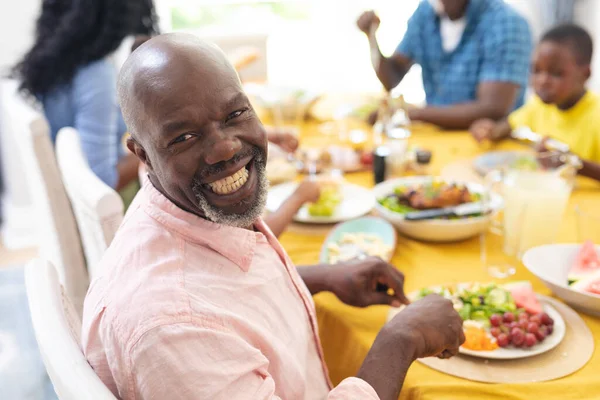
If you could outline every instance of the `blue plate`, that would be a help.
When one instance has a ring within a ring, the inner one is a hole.
[[[337,224],[327,237],[321,249],[320,258],[320,263],[328,263],[329,257],[329,252],[327,248],[330,242],[336,243],[340,241],[344,234],[351,233],[362,233],[373,234],[379,236],[385,244],[395,250],[397,238],[396,231],[392,225],[384,219],[377,217],[364,217]],[[390,254],[389,259],[385,260],[389,262],[393,254]]]

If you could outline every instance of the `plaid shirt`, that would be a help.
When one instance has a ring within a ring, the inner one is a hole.
[[[523,104],[526,85],[527,85],[532,44],[530,29],[525,19],[501,0],[470,0],[466,14],[466,26],[460,42],[456,49],[449,53],[443,51],[440,30],[440,21],[429,2],[423,0],[408,22],[407,31],[396,52],[404,55],[421,65],[424,86],[428,105],[447,105],[468,102],[476,99],[478,84],[482,82],[508,82],[517,84],[521,87],[515,109]]]

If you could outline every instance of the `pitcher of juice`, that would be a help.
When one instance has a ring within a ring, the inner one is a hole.
[[[573,186],[576,169],[573,165],[566,163],[558,168],[533,168],[522,169],[510,167],[492,171],[486,177],[486,185],[489,191],[496,190],[502,195],[504,202],[501,218],[492,219],[490,230],[497,235],[501,234],[501,238],[496,247],[502,248],[491,249],[487,245],[487,251],[501,252],[504,259],[510,258],[516,262],[528,249],[541,245],[553,243],[557,237]],[[493,271],[505,271],[504,275],[509,275],[514,272],[514,267],[505,262],[504,266],[491,265],[489,261],[494,257],[485,257],[486,267],[492,275],[502,275],[502,273],[493,274]],[[545,164],[544,157],[555,157],[555,155],[541,155],[539,161],[541,165]]]

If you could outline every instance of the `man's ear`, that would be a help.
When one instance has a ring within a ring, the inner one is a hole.
[[[147,154],[145,150],[140,143],[136,140],[130,135],[127,139],[127,147],[129,151],[136,155],[140,160],[146,167],[148,172],[152,171],[152,166]]]

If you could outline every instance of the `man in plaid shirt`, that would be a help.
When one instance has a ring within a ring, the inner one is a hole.
[[[378,77],[387,90],[394,88],[404,77],[414,63],[421,65],[427,104],[425,108],[409,110],[410,119],[436,124],[446,129],[466,129],[478,118],[490,118],[496,120],[506,117],[510,111],[522,105],[528,77],[532,43],[530,30],[526,20],[502,0],[429,0],[422,1],[408,23],[406,34],[392,56],[386,58],[381,54],[374,34],[379,24],[379,19],[373,11],[365,12],[357,22],[360,29],[368,35],[371,46],[373,63]]]

